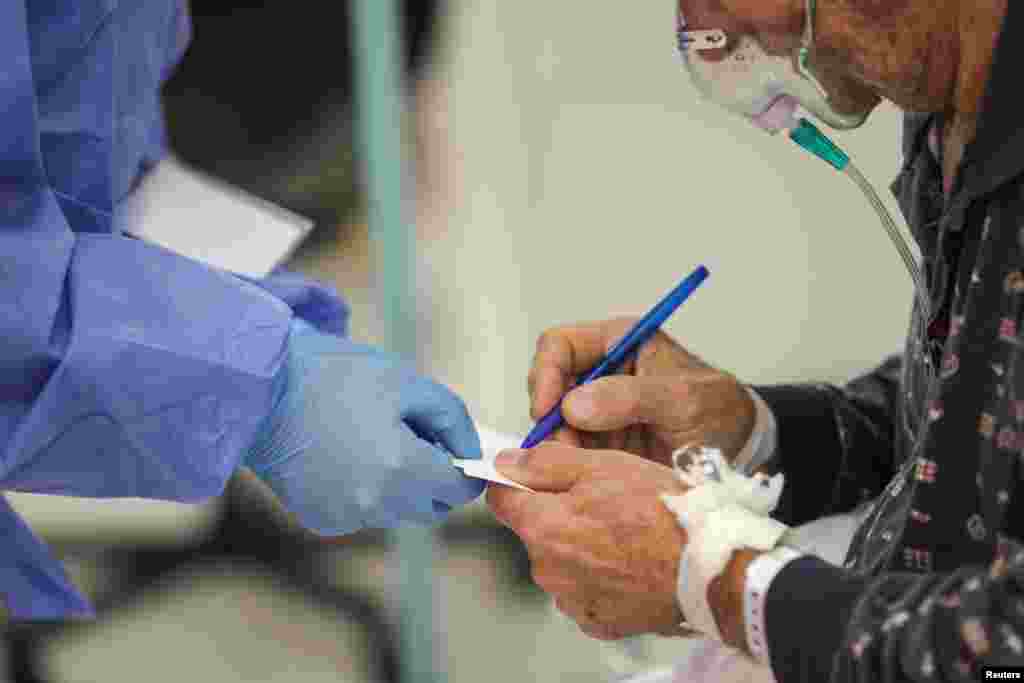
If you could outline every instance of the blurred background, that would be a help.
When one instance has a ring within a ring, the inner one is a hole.
[[[406,199],[417,228],[418,352],[423,367],[459,391],[480,423],[516,435],[529,429],[526,377],[536,338],[546,327],[643,311],[698,263],[706,263],[714,275],[667,329],[700,356],[750,382],[844,380],[899,349],[910,300],[910,283],[870,208],[851,184],[780,138],[770,138],[697,99],[674,52],[674,4],[465,0],[400,3],[408,112],[402,134],[411,163]],[[224,498],[202,506],[11,495],[13,504],[66,560],[77,583],[101,606],[98,622],[68,626],[13,624],[5,639],[10,681],[397,681],[396,595],[400,593],[390,537],[369,532],[324,549],[293,528],[256,485],[236,477]],[[314,219],[316,228],[287,265],[336,285],[352,305],[354,337],[385,344],[377,245],[367,227],[346,3],[272,2],[260,4],[193,0],[194,44],[165,91],[171,147],[182,163]],[[531,584],[524,550],[476,503],[438,530],[434,626],[440,667],[446,681],[604,681],[632,668],[669,664],[687,645],[646,638],[631,645],[636,660],[623,659],[623,648],[588,640]],[[863,130],[838,137],[869,178],[883,191],[899,166],[898,114],[883,107]]]

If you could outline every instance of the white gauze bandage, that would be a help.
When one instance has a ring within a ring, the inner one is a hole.
[[[686,626],[718,639],[722,638],[707,599],[708,587],[712,580],[723,572],[734,551],[744,548],[766,551],[776,546],[789,527],[767,516],[776,508],[784,481],[782,474],[769,478],[762,474],[747,477],[735,471],[716,448],[683,448],[673,453],[673,462],[680,481],[690,489],[681,495],[662,495],[661,499],[687,532],[688,539],[680,560],[677,594],[681,609],[687,620]]]

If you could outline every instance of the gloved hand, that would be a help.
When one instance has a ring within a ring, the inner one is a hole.
[[[462,458],[481,458],[480,439],[462,401],[448,389],[416,373],[412,367],[376,349],[320,332],[301,320],[294,321],[289,337],[286,360],[278,381],[273,409],[241,463],[263,480],[305,527],[324,535],[344,535],[363,528],[391,528],[403,522],[427,523],[442,520],[451,508],[471,501],[483,491],[484,482],[466,477],[449,462],[452,454]]]

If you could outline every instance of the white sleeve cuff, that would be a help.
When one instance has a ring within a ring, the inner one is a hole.
[[[748,648],[755,659],[763,664],[770,665],[770,657],[765,626],[765,614],[766,598],[772,582],[778,573],[790,562],[804,554],[786,546],[778,546],[770,552],[760,555],[748,566],[745,577],[744,598],[744,618]]]
[[[745,387],[755,406],[755,425],[747,443],[734,460],[733,465],[738,471],[748,476],[757,471],[771,459],[775,453],[777,444],[777,423],[771,410],[761,397],[751,387]]]

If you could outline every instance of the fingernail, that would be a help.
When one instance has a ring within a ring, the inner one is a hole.
[[[524,451],[520,449],[510,449],[498,453],[495,459],[495,463],[498,465],[505,465],[514,466],[518,464],[522,459]]]

